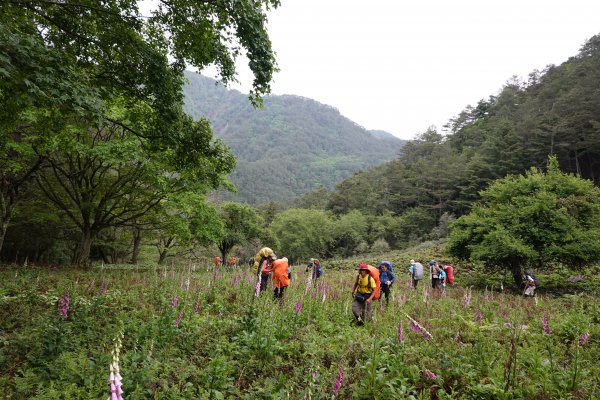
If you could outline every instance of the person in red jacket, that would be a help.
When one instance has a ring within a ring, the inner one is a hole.
[[[221,258],[218,256],[214,258],[214,262],[216,268],[217,267],[221,264]]]

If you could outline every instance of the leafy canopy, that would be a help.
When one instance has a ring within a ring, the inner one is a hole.
[[[481,262],[485,265],[511,268],[516,279],[521,266],[544,266],[554,262],[566,263],[573,267],[580,267],[587,263],[600,260],[600,189],[594,186],[592,182],[560,171],[556,157],[550,157],[547,174],[533,168],[524,175],[507,177],[497,181],[481,193],[482,201],[474,206],[470,214],[460,217],[453,225],[447,249],[450,254],[460,258]]]

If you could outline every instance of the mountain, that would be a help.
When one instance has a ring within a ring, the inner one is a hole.
[[[216,136],[226,143],[238,160],[237,167],[230,178],[238,189],[237,193],[221,193],[220,197],[224,199],[256,204],[272,201],[287,202],[305,193],[321,186],[331,189],[338,183],[359,171],[378,165],[395,158],[405,142],[384,131],[369,131],[345,117],[335,108],[304,97],[289,95],[265,97],[263,110],[252,107],[246,95],[234,90],[228,90],[214,80],[189,71],[186,75],[189,83],[184,86],[186,111],[196,119],[204,117],[210,121]]]

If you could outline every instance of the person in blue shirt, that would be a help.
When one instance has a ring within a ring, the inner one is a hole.
[[[383,261],[377,265],[380,272],[380,281],[381,283],[380,288],[385,296],[385,301],[387,306],[389,304],[389,300],[390,290],[392,285],[396,279],[392,271],[393,265],[388,261]]]

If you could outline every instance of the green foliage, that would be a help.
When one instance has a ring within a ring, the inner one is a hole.
[[[361,170],[393,159],[404,141],[391,137],[379,138],[341,115],[335,108],[299,96],[272,96],[265,98],[263,110],[256,110],[248,105],[243,95],[235,91],[227,91],[210,79],[193,73],[187,73],[189,84],[183,87],[186,98],[186,110],[196,118],[206,118],[210,120],[216,135],[226,143],[238,159],[238,167],[230,177],[237,188],[237,193],[220,193],[223,199],[258,204],[270,202],[289,202],[309,191],[322,187],[329,189],[342,180]]]
[[[333,238],[333,222],[326,212],[319,210],[297,209],[288,209],[277,215],[271,224],[271,228],[280,241],[280,253],[291,259],[304,261],[312,257],[319,257],[326,252]]]
[[[393,301],[387,306],[375,304],[372,321],[361,328],[351,325],[351,291],[355,274],[354,269],[328,270],[319,287],[306,287],[303,272],[296,272],[282,304],[273,302],[271,292],[254,297],[254,274],[244,269],[211,271],[202,264],[184,268],[137,268],[69,269],[3,268],[0,274],[0,374],[5,398],[57,399],[61,398],[84,399],[109,397],[107,381],[113,340],[122,330],[123,338],[119,361],[125,396],[133,398],[277,398],[304,399],[309,392],[312,398],[330,398],[341,367],[344,371],[338,398],[418,398],[429,399],[494,398],[592,398],[598,397],[600,311],[596,297],[585,295],[554,297],[540,295],[536,300],[501,292],[464,289],[462,275],[457,275],[457,286],[447,287],[445,294],[430,290],[408,290],[408,275],[400,273],[405,263],[390,256],[396,264],[398,282],[392,289]],[[67,318],[60,316],[55,303],[67,288],[72,296]],[[408,314],[434,336],[431,341],[409,328]],[[508,386],[506,370],[510,367],[511,374]],[[400,325],[403,333],[401,343],[398,336]],[[587,342],[581,340],[589,332]]]
[[[575,268],[600,260],[600,191],[592,182],[560,172],[556,158],[551,157],[547,173],[532,169],[525,175],[513,176],[497,181],[481,193],[482,202],[474,207],[471,213],[458,219],[452,226],[452,232],[446,249],[448,253],[459,258],[480,261],[486,265],[510,268],[518,284],[521,265],[542,267],[549,264],[559,262]]]
[[[261,216],[250,206],[238,203],[228,202],[221,204],[219,211],[220,218],[223,222],[223,234],[218,241],[218,247],[221,252],[222,259],[226,260],[229,253],[232,248],[237,245],[242,245],[246,243],[251,239],[260,238],[264,229],[264,222]]]

